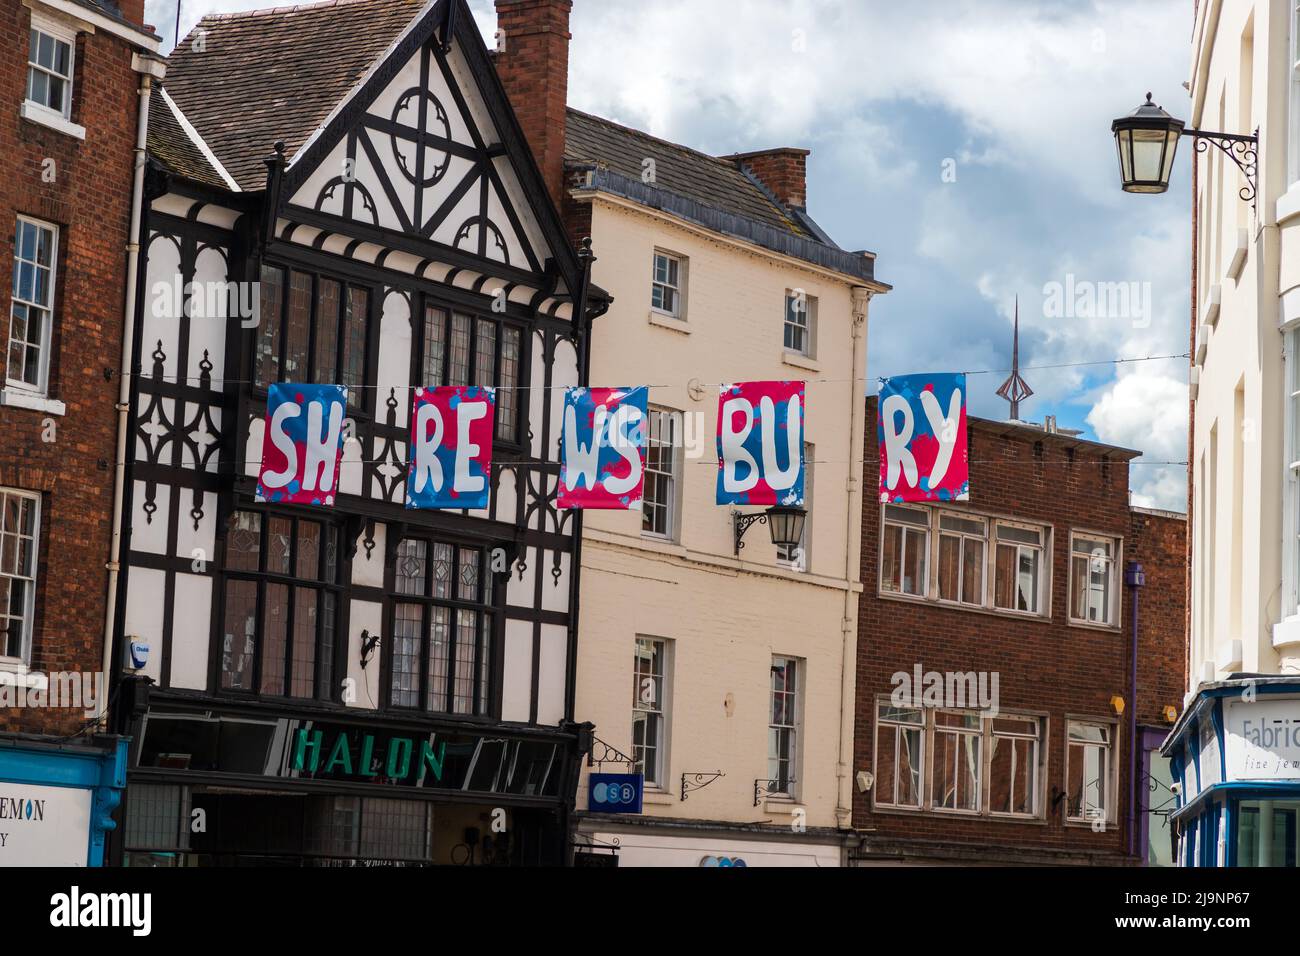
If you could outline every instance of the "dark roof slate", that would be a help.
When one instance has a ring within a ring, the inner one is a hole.
[[[168,170],[182,177],[210,186],[223,189],[229,189],[227,184],[179,122],[173,111],[160,94],[156,93],[150,98],[149,121],[147,147],[150,154]]]
[[[566,128],[566,161],[575,164],[590,163],[610,170],[629,180],[642,181],[644,160],[654,159],[656,187],[699,203],[802,237],[817,238],[804,228],[792,211],[785,208],[745,174],[736,163],[665,141],[640,131],[570,108]]]
[[[205,16],[169,56],[165,86],[189,122],[199,131],[208,147],[243,190],[257,190],[266,186],[265,158],[272,154],[274,142],[282,139],[291,158],[347,96],[423,7],[426,0],[327,0],[323,3]]]

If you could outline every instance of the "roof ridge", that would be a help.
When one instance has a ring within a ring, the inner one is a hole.
[[[369,3],[392,2],[392,0],[315,0],[317,2],[261,8],[253,10],[221,12],[206,14],[201,18],[200,22],[212,20],[231,20],[308,11],[345,5]],[[413,6],[417,0],[410,0]]]
[[[739,171],[739,167],[735,164],[719,157],[685,145],[673,142],[638,129],[609,119],[568,106],[566,111],[610,125],[645,139],[707,159],[726,168]]]

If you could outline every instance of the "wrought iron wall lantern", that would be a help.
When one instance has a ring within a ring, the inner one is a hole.
[[[689,793],[703,789],[726,774],[721,771],[714,772],[693,772],[683,773],[681,777],[681,801],[687,801]]]
[[[773,544],[779,549],[797,547],[802,540],[807,513],[803,508],[777,506],[770,508],[765,512],[752,514],[733,512],[734,530],[734,553],[738,558],[744,547],[743,537],[753,524],[768,524]]]
[[[1257,198],[1259,128],[1251,135],[1233,134],[1186,128],[1184,121],[1175,118],[1152,101],[1152,94],[1148,92],[1146,102],[1128,115],[1115,120],[1111,125],[1116,141],[1123,190],[1132,193],[1160,194],[1167,191],[1179,140],[1183,135],[1192,136],[1196,153],[1205,153],[1211,143],[1221,150],[1240,170],[1247,182],[1239,191],[1240,198],[1255,210]]]

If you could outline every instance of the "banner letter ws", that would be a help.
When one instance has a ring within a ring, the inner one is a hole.
[[[407,484],[406,508],[413,510],[479,510],[488,508],[495,414],[495,390],[476,386],[449,386],[417,389],[414,394],[410,462]]]
[[[257,501],[332,506],[335,499],[341,453],[347,391],[344,386],[277,383],[269,387],[261,466],[256,494]]]
[[[640,508],[643,496],[647,435],[648,387],[634,388],[573,388],[566,390],[562,429],[562,459],[558,506],[567,509],[634,510]]]
[[[805,387],[803,382],[754,382],[721,387],[717,440],[719,463],[716,500],[718,505],[759,505],[800,507],[804,505],[804,449],[803,434]]]
[[[966,397],[966,375],[946,374],[901,376],[885,380],[880,390],[878,420],[878,441],[880,456],[880,496],[882,502],[968,501],[969,491]]]

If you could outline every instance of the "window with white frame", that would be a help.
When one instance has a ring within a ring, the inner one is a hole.
[[[64,119],[70,119],[74,68],[75,32],[35,18],[29,32],[26,96],[27,101]]]
[[[797,772],[799,662],[794,658],[774,656],[771,665],[771,703],[769,725],[768,770],[768,793],[793,796]]]
[[[984,575],[986,562],[987,522],[980,518],[967,518],[956,515],[940,514],[938,534],[938,595],[940,600],[980,606],[985,603]]]
[[[996,528],[995,593],[995,607],[1000,609],[1036,613],[1043,612],[1042,583],[1045,533],[1043,529],[999,523]]]
[[[19,215],[16,223],[7,376],[8,385],[43,394],[47,390],[57,254],[58,231],[56,226]]]
[[[778,560],[790,564],[794,570],[804,572],[808,570],[810,558],[811,532],[813,509],[813,494],[815,447],[810,443],[804,443],[804,500],[805,518],[799,543],[793,546],[778,546]]]
[[[666,777],[666,723],[667,717],[666,686],[668,642],[661,639],[637,638],[634,657],[633,708],[633,755],[637,772],[644,773],[646,784],[662,786]]]
[[[993,817],[1043,817],[1042,783],[1045,774],[1044,717],[1003,712],[993,716],[978,712],[902,706],[891,697],[877,696],[873,804],[878,808],[954,812]]]
[[[1067,733],[1066,780],[1067,821],[1092,823],[1111,820],[1112,801],[1111,801],[1114,735],[1112,725],[1070,721]]]
[[[936,711],[934,715],[933,750],[932,805],[933,809],[978,812],[980,808],[982,771],[981,756],[982,731],[981,718],[978,714],[950,711]]]
[[[645,481],[642,507],[643,533],[657,537],[674,538],[676,531],[677,494],[679,485],[681,460],[678,451],[680,440],[681,414],[675,411],[651,407],[649,413]]]
[[[1291,5],[1290,45],[1289,98],[1290,130],[1288,155],[1289,183],[1300,181],[1300,2],[1293,1]]]
[[[891,703],[879,702],[877,710],[877,721],[874,796],[876,806],[918,809],[922,807],[922,779],[925,714],[921,709],[896,707]]]
[[[654,255],[651,307],[657,311],[676,318],[682,318],[682,301],[685,260],[680,257],[657,250]]]
[[[34,613],[39,535],[40,497],[33,493],[6,488],[0,490],[0,662],[28,664],[30,659]]]
[[[1286,452],[1288,465],[1285,480],[1289,516],[1285,536],[1284,570],[1287,578],[1282,618],[1300,616],[1300,325],[1286,332],[1285,354],[1288,403],[1286,411],[1289,421]]]
[[[1038,777],[1041,725],[1039,718],[1004,715],[990,720],[989,795],[989,811],[996,815],[1036,816],[1037,812]]]
[[[810,296],[802,289],[787,290],[785,301],[784,338],[784,348],[788,351],[811,357],[814,350],[817,298]]]
[[[927,563],[930,522],[930,514],[925,510],[886,504],[884,508],[884,521],[881,554],[881,589],[885,592],[925,597],[927,591]]]
[[[1071,591],[1071,619],[1080,622],[1112,626],[1117,623],[1117,606],[1118,584],[1116,579],[1119,544],[1116,539],[1092,535],[1072,534],[1070,587]]]

